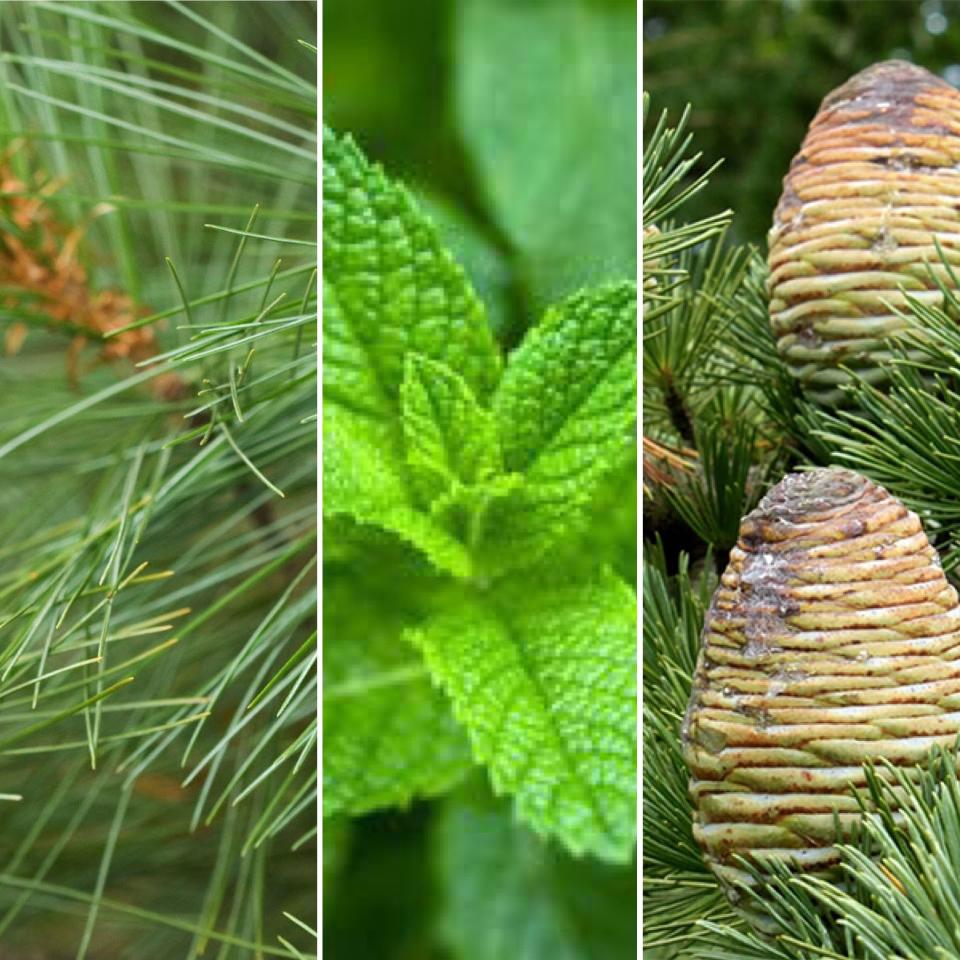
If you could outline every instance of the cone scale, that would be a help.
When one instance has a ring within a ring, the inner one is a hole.
[[[836,822],[846,836],[859,815],[850,787],[865,784],[862,763],[882,758],[897,766],[916,765],[938,744],[952,745],[960,731],[960,604],[917,517],[883,489],[849,470],[820,469],[786,476],[742,522],[739,537],[708,611],[683,734],[694,811],[694,833],[708,864],[736,900],[736,884],[750,880],[737,861],[740,856],[761,866],[768,857],[800,871],[828,871],[837,864]]]
[[[928,302],[939,303],[943,299],[928,271],[933,268],[947,283],[952,283],[935,245],[938,241],[949,264],[960,268],[960,92],[925,69],[903,61],[887,61],[861,71],[825,98],[788,172],[768,240],[770,319],[780,354],[809,397],[827,405],[841,399],[840,385],[851,379],[843,365],[871,383],[882,384],[892,351],[886,339],[906,329],[907,322],[895,312],[906,304],[903,290]]]

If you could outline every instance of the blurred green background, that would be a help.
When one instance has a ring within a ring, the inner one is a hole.
[[[687,103],[692,104],[691,124],[697,150],[703,151],[703,168],[721,157],[724,165],[712,176],[710,186],[683,209],[690,220],[727,208],[734,209],[733,238],[761,244],[763,249],[783,178],[823,97],[854,73],[875,62],[893,58],[912,60],[960,86],[960,2],[953,0],[661,0],[646,0],[643,6],[643,86],[651,95],[651,118],[666,107],[676,117]]]
[[[583,286],[636,276],[636,5],[634,0],[422,0],[410,5],[388,0],[329,0],[324,7],[323,114],[328,127],[352,134],[366,154],[416,191],[484,298],[493,327],[511,347],[546,305]]]

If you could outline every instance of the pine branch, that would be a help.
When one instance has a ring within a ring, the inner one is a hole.
[[[710,959],[730,956],[729,950],[752,960],[803,960],[811,955],[862,960],[882,956],[897,956],[913,960],[954,956],[960,948],[957,923],[960,898],[960,848],[956,841],[956,825],[960,818],[960,782],[955,751],[938,748],[921,768],[900,769],[883,762],[866,766],[867,787],[858,797],[863,818],[858,842],[839,845],[844,881],[838,886],[819,877],[795,875],[781,867],[767,883],[745,890],[745,896],[770,914],[781,931],[771,939],[710,922],[701,924],[710,935],[700,955]]]
[[[143,956],[183,955],[203,947],[289,957],[314,956],[312,893],[302,881],[310,863],[317,776],[310,762],[316,731],[312,656],[304,656],[314,617],[316,359],[315,257],[308,245],[316,184],[313,86],[249,57],[256,52],[226,33],[223,10],[204,16],[177,5],[144,9],[87,4],[8,4],[0,13],[6,51],[0,122],[33,142],[11,156],[23,206],[76,233],[75,254],[90,290],[120,290],[138,305],[119,325],[34,324],[18,355],[0,364],[2,532],[9,549],[0,552],[0,734],[4,780],[30,803],[11,802],[0,843],[12,853],[0,884],[0,937],[6,942],[85,951],[136,949]],[[68,337],[82,332],[115,362],[80,372],[72,388],[64,375]],[[10,319],[29,317],[39,293],[12,275],[3,296],[21,299]],[[70,188],[51,195],[33,174],[70,175]],[[267,220],[237,237],[257,199]],[[215,210],[224,211],[226,232],[202,229]],[[28,231],[19,239],[25,256],[44,238]],[[183,389],[150,391],[171,374]],[[132,342],[151,344],[148,354],[118,349]],[[187,742],[191,767],[179,769]]]
[[[884,391],[858,378],[845,391],[849,407],[832,411],[809,408],[804,416],[806,427],[835,461],[858,469],[886,487],[922,516],[935,535],[945,568],[953,571],[960,562],[960,338],[957,333],[960,302],[952,283],[959,280],[947,260],[940,265],[944,273],[930,271],[942,298],[938,305],[907,294],[902,316],[910,323],[909,330],[890,343],[895,357],[889,368],[890,384]]]
[[[689,697],[705,611],[714,584],[712,563],[707,562],[697,582],[691,576],[688,556],[680,554],[678,573],[670,577],[662,543],[658,542],[645,550],[643,586],[644,610],[643,626],[644,748],[643,756],[644,798],[644,945],[650,949],[660,946],[675,956],[683,955],[697,937],[696,922],[708,918],[735,921],[721,889],[706,866],[692,834],[692,813],[687,793],[688,775],[680,744],[680,728]]]

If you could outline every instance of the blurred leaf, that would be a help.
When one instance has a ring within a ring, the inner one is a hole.
[[[415,803],[407,812],[385,811],[352,820],[350,850],[334,890],[325,885],[323,945],[320,955],[328,960],[449,960],[435,948],[431,921],[435,895],[429,852],[430,826],[434,809],[427,804]]]
[[[415,797],[444,792],[473,765],[467,739],[456,723],[446,698],[434,686],[419,654],[402,640],[405,610],[397,605],[380,603],[374,590],[364,591],[364,581],[328,583],[325,598],[323,725],[324,745],[323,798],[324,818],[340,814],[354,815],[387,806],[405,806]]]
[[[492,213],[516,251],[536,308],[586,286],[636,276],[636,182],[637,178],[636,11],[631,6],[606,5],[579,0],[549,0],[537,4],[512,0],[465,0],[457,5],[456,29],[457,109],[462,133]]]
[[[331,817],[326,819],[323,825],[322,868],[325,900],[330,894],[330,888],[337,884],[340,873],[349,854],[351,839],[351,827],[352,821],[347,817]]]
[[[504,807],[466,802],[449,802],[440,821],[435,839],[439,874],[447,897],[440,918],[441,937],[459,960],[619,960],[636,955],[636,874],[632,867],[616,868],[584,860],[570,860],[514,822]]]
[[[425,188],[420,188],[415,191],[419,205],[435,224],[444,244],[462,266],[485,306],[489,323],[495,336],[500,338],[509,331],[513,321],[511,297],[511,271],[506,255],[479,225],[453,204]]]

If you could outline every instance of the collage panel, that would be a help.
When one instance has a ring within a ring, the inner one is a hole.
[[[0,956],[5,960],[132,960],[302,958],[318,956],[317,443],[317,9],[314,3],[19,2],[0,1],[0,783]]]
[[[637,954],[636,448],[637,370],[637,11],[634,3],[587,0],[431,0],[414,4],[328,0],[323,11],[323,855],[323,949],[325,957],[442,960],[617,960]]]
[[[960,457],[960,4],[952,2],[648,2],[643,5],[643,630],[643,946],[648,960],[780,960],[960,957],[960,752]]]

